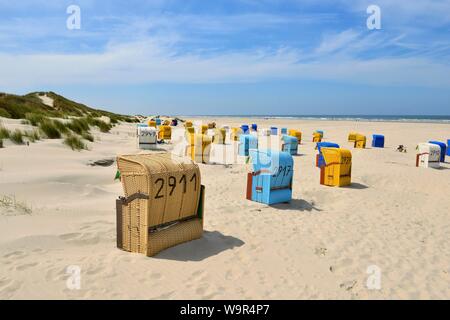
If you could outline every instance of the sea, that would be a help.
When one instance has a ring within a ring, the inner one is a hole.
[[[239,118],[271,119],[315,120],[332,121],[359,121],[382,122],[406,122],[429,123],[445,123],[450,124],[450,115],[189,115],[192,117],[216,117]]]

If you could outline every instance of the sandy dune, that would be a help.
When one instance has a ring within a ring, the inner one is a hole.
[[[43,103],[47,105],[47,106],[54,107],[54,100],[46,94],[44,95],[37,95],[37,96],[42,102]]]
[[[299,156],[295,157],[293,201],[271,207],[245,200],[246,173],[248,168],[238,165],[230,167],[201,165],[202,183],[206,185],[205,224],[206,231],[202,239],[171,248],[152,258],[123,252],[115,248],[115,199],[123,193],[120,183],[113,181],[117,167],[89,166],[90,161],[111,158],[123,153],[137,153],[133,126],[124,124],[114,128],[110,134],[95,132],[96,142],[89,144],[91,151],[73,152],[58,140],[48,140],[25,146],[6,145],[0,152],[0,199],[15,199],[16,205],[0,205],[0,299],[32,298],[45,299],[113,298],[124,299],[317,299],[322,298],[345,299],[450,299],[450,163],[443,164],[442,170],[415,168],[415,146],[419,142],[450,139],[450,125],[417,123],[377,123],[338,121],[260,120],[259,127],[275,125],[301,129],[304,137]],[[314,165],[316,151],[311,140],[313,129],[324,129],[326,141],[333,141],[351,149],[353,154],[353,186],[345,188],[332,188],[319,185],[319,171]],[[386,149],[354,150],[347,141],[347,133],[353,130],[368,134],[377,133],[386,135]],[[381,290],[369,290],[366,286],[367,268],[374,265],[381,270]],[[65,270],[72,265],[81,267],[81,288],[73,291],[65,285],[70,276]],[[253,120],[216,118],[218,124],[252,124]],[[400,144],[406,145],[409,153],[399,153],[394,150]],[[24,126],[9,120],[8,127]]]

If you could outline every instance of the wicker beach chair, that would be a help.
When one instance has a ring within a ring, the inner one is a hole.
[[[204,186],[202,186],[199,168],[195,163],[184,160],[173,160],[169,154],[148,154],[146,155],[126,155],[118,157],[117,162],[125,195],[116,201],[117,213],[117,247],[126,251],[144,254],[148,256],[152,256],[165,249],[181,243],[200,238],[203,232],[203,220]]]

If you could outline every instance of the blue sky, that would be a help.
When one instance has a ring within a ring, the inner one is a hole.
[[[214,0],[92,1],[0,0],[0,91],[23,94],[32,91],[55,91],[75,100],[97,107],[123,113],[212,114],[406,114],[450,114],[450,0],[369,0],[303,0]],[[366,8],[373,3],[381,8],[381,30],[368,30]],[[66,26],[68,5],[78,5],[81,10],[81,30],[69,30]]]

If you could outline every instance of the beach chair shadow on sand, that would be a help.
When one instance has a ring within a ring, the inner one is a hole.
[[[276,209],[285,210],[307,211],[311,212],[312,211],[322,211],[322,210],[314,206],[315,205],[307,201],[302,199],[293,199],[288,203],[280,203],[269,206]]]
[[[350,185],[341,187],[342,188],[353,189],[362,190],[360,189],[365,189],[369,188],[368,186],[360,183],[356,183],[352,182]]]
[[[163,251],[155,256],[156,259],[162,259],[182,261],[200,261],[218,254],[224,251],[237,247],[241,247],[244,243],[243,241],[232,236],[227,236],[217,231],[209,232],[211,231],[204,231],[202,238],[196,240],[181,244]]]

